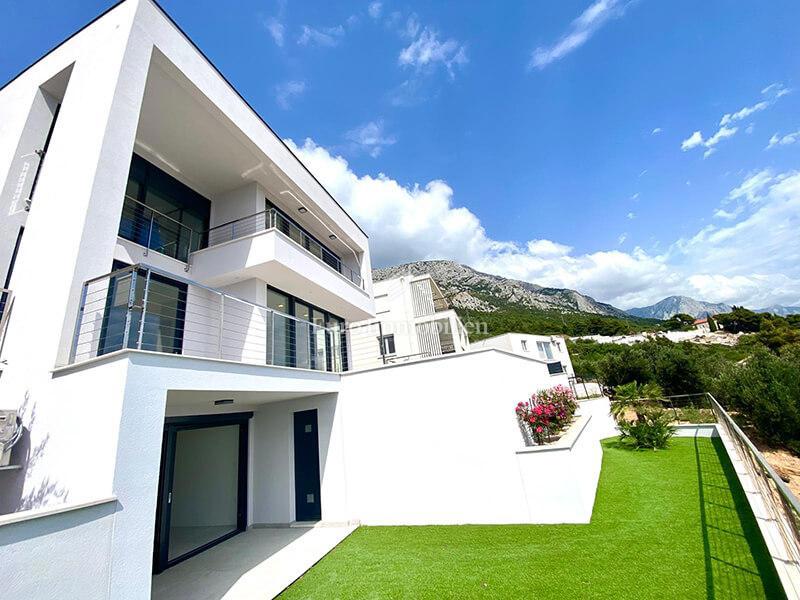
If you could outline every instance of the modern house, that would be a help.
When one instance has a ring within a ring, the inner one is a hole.
[[[0,409],[9,428],[19,420],[23,429],[0,472],[0,558],[3,598],[158,599],[210,597],[273,598],[361,524],[584,523],[590,521],[602,459],[600,439],[614,433],[607,398],[582,402],[575,420],[553,446],[527,447],[513,408],[536,391],[569,381],[549,365],[567,364],[554,347],[521,351],[498,346],[469,349],[464,329],[428,276],[372,285],[368,235],[154,0],[122,0],[0,88],[0,276],[5,282],[0,294]],[[376,367],[354,371],[363,341],[351,323],[378,322],[378,334],[365,335]],[[386,339],[382,316],[396,310],[411,321],[406,338]],[[425,354],[420,360],[391,363],[389,349],[396,355]]]
[[[32,575],[15,579],[16,597],[36,597],[139,598],[170,596],[167,591],[197,578],[179,569],[240,532],[310,521],[341,525],[304,532],[296,564],[310,566],[358,523],[497,522],[530,519],[514,451],[522,442],[509,407],[550,383],[537,364],[494,350],[450,360],[468,345],[466,332],[430,277],[401,282],[403,299],[387,281],[376,298],[382,312],[403,301],[412,307],[413,346],[396,334],[394,354],[427,354],[429,360],[350,375],[352,351],[346,325],[376,318],[367,235],[174,22],[151,0],[121,1],[0,88],[0,203],[4,212],[0,242],[0,275],[3,279],[0,407],[11,425],[18,415],[24,431],[0,477],[0,562]],[[503,444],[478,456],[468,474],[451,467],[465,458],[462,451],[439,449],[452,393],[493,416],[493,433],[473,432]],[[484,502],[474,491],[476,469],[496,479],[493,489],[511,486],[506,506]],[[422,427],[419,410],[432,411],[431,398],[440,403],[441,415]],[[409,427],[390,433],[374,425],[390,416]],[[273,584],[278,591],[303,571],[294,568]],[[504,391],[490,403],[497,391],[489,374],[504,373]],[[419,438],[412,453],[403,446],[412,425]],[[455,511],[448,499],[453,492],[471,499]],[[180,585],[156,574],[183,573]],[[395,408],[402,397],[411,397],[401,416]],[[407,495],[416,487],[428,490],[429,497]],[[395,466],[391,477],[380,477],[385,465]],[[275,540],[276,529],[255,532]],[[501,451],[504,469],[490,459]],[[88,561],[91,569],[77,569],[75,561]],[[43,571],[48,593],[39,592]]]
[[[474,349],[483,348],[493,348],[505,350],[520,355],[533,357],[546,363],[549,372],[553,375],[565,373],[570,377],[574,377],[574,371],[565,340],[562,336],[547,336],[517,333],[508,333],[488,338],[473,342],[470,346]]]
[[[353,370],[357,370],[388,364],[394,364],[466,351],[469,347],[468,335],[465,327],[431,276],[427,275],[407,276],[373,283],[376,318],[349,324],[350,352]]]

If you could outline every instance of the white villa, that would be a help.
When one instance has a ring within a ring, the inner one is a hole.
[[[349,342],[351,366],[356,370],[429,358],[467,351],[470,346],[467,332],[456,312],[452,309],[438,286],[431,276],[427,275],[406,276],[374,283],[375,318],[349,324]]]
[[[492,348],[505,350],[525,356],[532,356],[547,363],[548,370],[551,375],[566,374],[570,377],[574,377],[574,371],[565,338],[561,336],[550,336],[516,333],[507,333],[501,335],[483,339],[472,343],[470,347],[474,349],[483,348]]]

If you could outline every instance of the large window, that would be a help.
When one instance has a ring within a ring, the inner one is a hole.
[[[128,272],[112,277],[109,282],[98,348],[98,355],[106,354],[126,347],[158,352],[178,354],[182,353],[187,294],[187,285],[151,273],[148,294],[148,300],[144,323],[140,326],[146,273],[140,269],[137,273],[138,280],[134,290],[133,308],[128,321],[128,308],[130,297],[132,272]],[[116,271],[129,266],[119,261],[114,261],[112,269]],[[127,346],[125,344],[126,323],[129,323]]]
[[[553,354],[551,344],[550,342],[543,342],[539,341],[537,344],[537,348],[540,358],[544,360],[553,360]]]
[[[314,306],[300,299],[268,286],[267,293],[267,306],[275,311],[273,323],[274,331],[269,332],[267,343],[267,361],[275,365],[324,370],[348,369],[346,338],[344,327],[345,323],[344,319]],[[341,333],[338,339],[332,339],[326,333],[325,328],[339,327]],[[342,364],[337,366],[334,362],[340,353]],[[296,318],[294,320],[283,315],[289,315]]]
[[[121,237],[185,262],[190,252],[206,245],[205,237],[210,224],[210,201],[176,179],[134,153],[132,158],[119,232]]]

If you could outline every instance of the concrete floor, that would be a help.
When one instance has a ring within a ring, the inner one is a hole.
[[[287,587],[353,531],[355,526],[318,526],[311,528],[254,528],[232,538],[153,577],[152,588],[152,600],[197,600],[272,599]]]
[[[231,525],[194,527],[172,527],[170,531],[168,554],[170,560],[179,557],[188,552],[220,537],[236,529],[236,524]]]

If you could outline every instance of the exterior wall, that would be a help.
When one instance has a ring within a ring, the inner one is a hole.
[[[343,375],[338,410],[342,412],[346,471],[347,512],[335,520],[357,519],[368,525],[550,522],[553,518],[547,505],[526,499],[523,472],[540,469],[516,454],[525,445],[514,412],[514,405],[537,390],[566,382],[566,376],[551,378],[543,364],[498,351],[485,350]],[[569,469],[552,468],[553,479],[539,485],[572,489],[581,478],[596,484],[597,458],[601,450],[596,437],[586,437],[588,460],[568,459]],[[557,513],[559,522],[585,522],[587,503],[585,499]]]
[[[68,598],[79,598],[87,600],[107,599],[110,579],[110,549],[117,503],[113,500],[87,506],[79,506],[64,512],[36,515],[37,511],[23,520],[0,523],[0,563],[3,567],[3,598],[58,600]]]
[[[384,364],[378,339],[380,335],[393,335],[396,352],[391,356],[387,356],[388,362],[405,362],[442,354],[442,345],[437,327],[445,326],[452,336],[456,353],[470,349],[468,335],[456,312],[451,309],[437,311],[433,289],[437,286],[430,276],[402,277],[374,283],[376,318],[350,324],[349,332],[352,363],[355,370],[367,369]]]
[[[542,360],[537,349],[536,342],[550,342],[553,353],[553,359],[561,362],[569,376],[574,376],[574,371],[565,338],[561,336],[545,336],[515,333],[509,333],[470,343],[472,348],[495,348]],[[523,347],[523,340],[526,344],[527,349]]]

